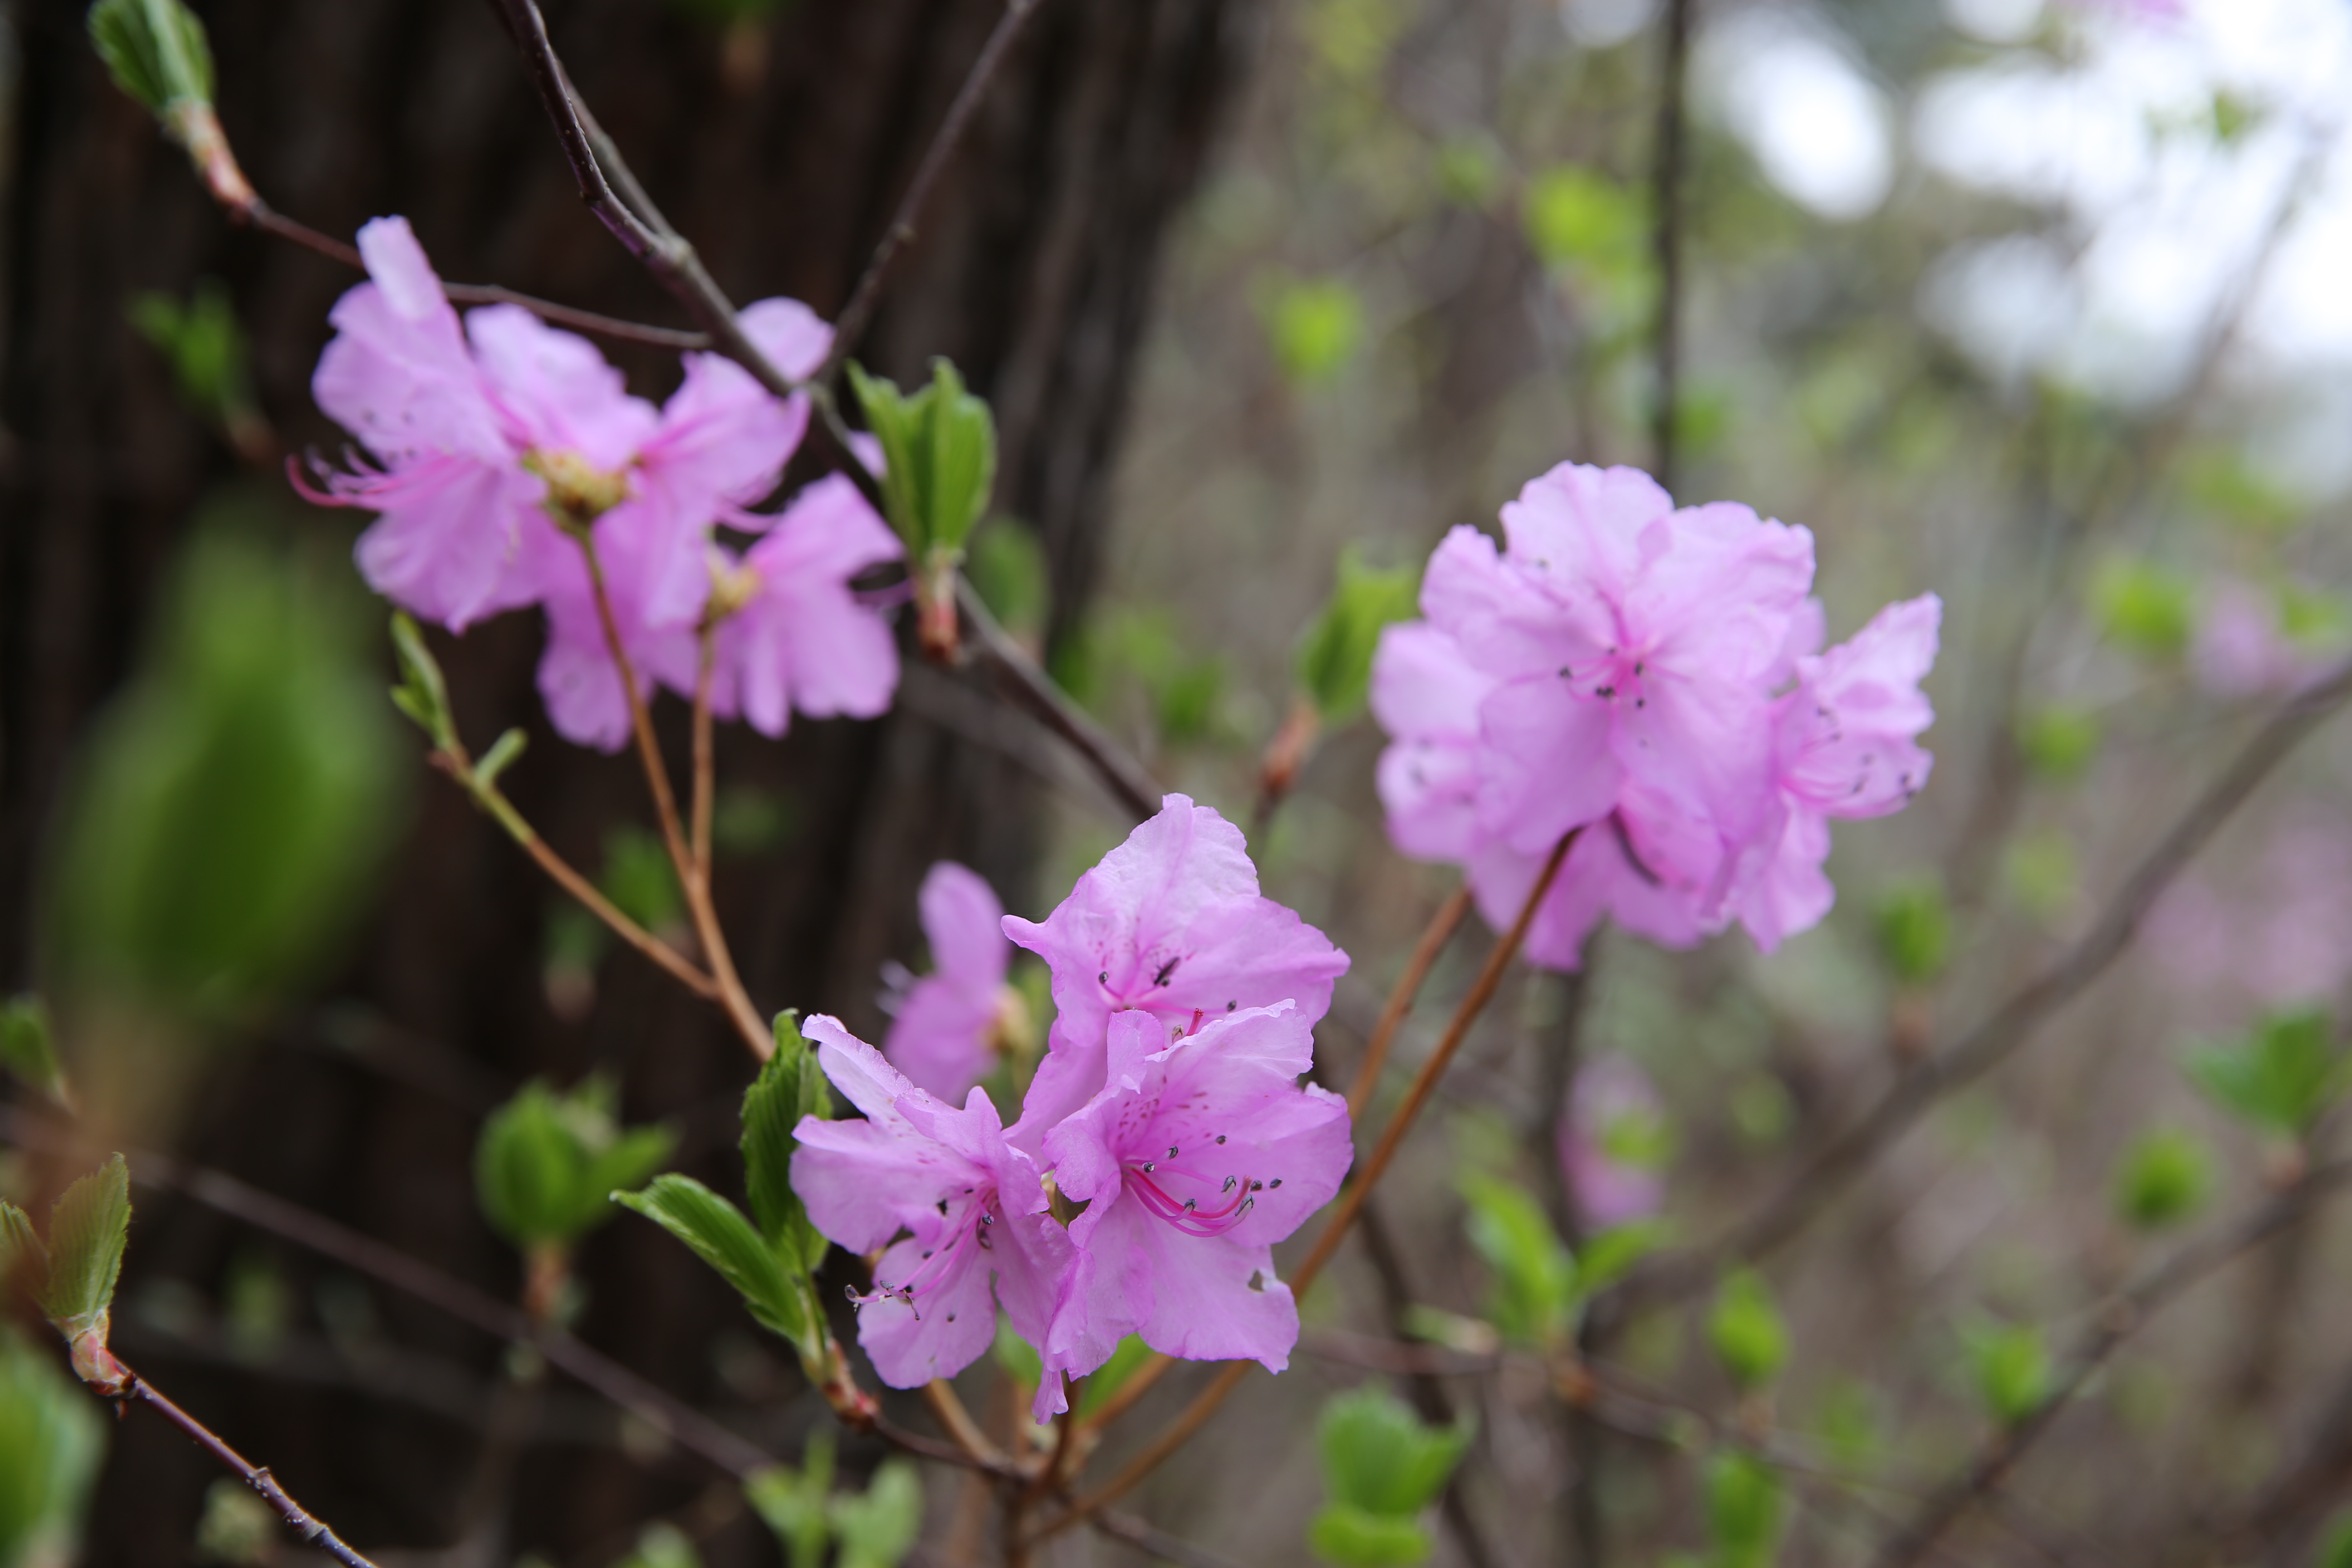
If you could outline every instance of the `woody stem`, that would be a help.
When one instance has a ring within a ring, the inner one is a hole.
[[[698,937],[719,990],[719,1002],[754,1056],[763,1062],[774,1052],[772,1037],[761,1025],[737,973],[710,899],[707,868],[691,855],[679,819],[676,799],[634,668],[621,637],[606,580],[592,538],[583,529],[578,536],[589,574],[601,628],[623,689],[638,752],[667,850],[679,880]]]

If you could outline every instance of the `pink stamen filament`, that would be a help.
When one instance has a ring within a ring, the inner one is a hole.
[[[1222,1207],[1213,1210],[1201,1209],[1197,1200],[1179,1201],[1159,1186],[1142,1168],[1129,1164],[1125,1173],[1130,1190],[1147,1209],[1181,1233],[1204,1238],[1222,1235],[1237,1226],[1254,1207],[1256,1184],[1248,1177],[1227,1177],[1225,1191],[1232,1194]]]
[[[893,1298],[907,1302],[919,1322],[921,1314],[916,1301],[919,1295],[934,1288],[960,1258],[967,1240],[972,1240],[983,1250],[993,1250],[988,1236],[995,1222],[995,1192],[991,1188],[977,1194],[960,1221],[946,1232],[941,1244],[925,1256],[917,1270],[902,1283],[887,1284],[877,1278],[871,1291],[861,1293],[851,1287],[847,1297],[856,1308]]]

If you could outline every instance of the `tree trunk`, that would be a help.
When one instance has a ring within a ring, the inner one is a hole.
[[[36,977],[37,865],[70,750],[135,657],[159,578],[200,497],[236,474],[235,458],[177,405],[163,362],[124,322],[130,295],[222,278],[251,337],[259,401],[289,449],[341,445],[308,396],[330,305],[356,278],[320,258],[226,224],[142,112],[110,87],[84,39],[81,0],[20,0],[0,401],[0,962],[12,989]],[[297,1013],[225,1059],[200,1094],[184,1150],[510,1297],[520,1267],[475,1214],[468,1159],[482,1105],[531,1072],[567,1081],[598,1064],[621,1074],[631,1119],[686,1113],[689,1167],[733,1191],[731,1102],[751,1068],[716,1015],[628,953],[606,960],[598,1006],[579,1024],[558,1020],[541,994],[541,928],[553,891],[504,837],[438,778],[419,782],[417,813],[331,1007]],[[859,357],[904,382],[944,353],[996,406],[1003,437],[997,506],[1039,530],[1052,571],[1055,634],[1072,627],[1093,581],[1113,451],[1159,251],[1244,51],[1237,0],[1043,0],[940,186]],[[786,0],[774,22],[725,35],[682,3],[565,0],[550,23],[575,81],[656,197],[738,302],[781,292],[836,311],[1000,8],[989,0]],[[677,322],[677,310],[581,207],[541,110],[488,8],[474,0],[217,0],[197,5],[212,31],[225,126],[266,200],[339,236],[377,213],[407,214],[441,271],[643,321]],[[125,1353],[362,1546],[446,1546],[477,1458],[500,1349],[392,1293],[366,1289],[383,1347],[373,1373],[331,1355],[306,1385],[297,1352],[352,1333],[354,1291],[334,1270],[169,1195],[142,1189],[124,1293]],[[833,1010],[870,1030],[880,961],[914,956],[913,885],[935,858],[965,858],[1024,908],[1036,812],[1034,762],[978,746],[903,706],[879,723],[798,721],[782,744],[725,734],[720,773],[783,799],[791,830],[778,849],[721,864],[719,901],[758,1005]],[[587,1245],[583,1336],[687,1398],[724,1410],[788,1456],[823,1415],[721,1287],[651,1226],[626,1218]],[[614,1445],[612,1415],[556,1380],[521,1469],[509,1549],[595,1564],[625,1551],[644,1517],[692,1503],[713,1475],[689,1457],[632,1458]],[[536,742],[511,779],[519,804],[565,854],[592,866],[609,826],[646,819],[632,763],[566,747],[535,716],[536,616],[513,616],[437,644],[476,743],[518,722]],[[178,1561],[214,1471],[184,1441],[135,1413],[120,1426],[95,1513],[91,1563]],[[206,1367],[186,1331],[237,1271],[292,1283],[289,1339],[257,1366]],[[666,395],[677,373],[653,352],[608,346],[642,394]],[[743,1556],[758,1532],[740,1520],[704,1543],[720,1558]],[[675,762],[683,760],[683,711],[659,715]]]

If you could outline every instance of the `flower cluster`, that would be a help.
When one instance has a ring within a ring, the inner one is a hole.
[[[1499,927],[1514,919],[1563,836],[1578,837],[1529,930],[1526,951],[1538,963],[1574,969],[1587,934],[1602,915],[1667,945],[1687,946],[1738,920],[1766,951],[1825,914],[1834,895],[1823,871],[1830,820],[1897,811],[1927,779],[1931,758],[1915,742],[1933,716],[1917,686],[1934,659],[1941,606],[1933,595],[1886,607],[1850,642],[1822,653],[1811,534],[1729,502],[1681,509],[1644,473],[1564,464],[1529,483],[1502,512],[1506,547],[1470,526],[1454,528],[1432,556],[1421,595],[1424,620],[1390,626],[1375,657],[1372,708],[1392,738],[1378,773],[1392,839],[1409,856],[1463,864],[1486,917]]]
[[[802,1122],[792,1179],[818,1230],[853,1251],[883,1249],[860,1305],[860,1340],[885,1382],[906,1388],[962,1370],[991,1343],[997,1306],[1044,1361],[1034,1412],[1041,1422],[1066,1407],[1063,1378],[1093,1372],[1129,1333],[1168,1354],[1197,1359],[1255,1359],[1280,1372],[1298,1334],[1297,1304],[1275,1274],[1271,1250],[1335,1194],[1353,1158],[1345,1101],[1301,1079],[1312,1064],[1312,1031],[1349,960],[1288,909],[1262,897],[1239,831],[1213,811],[1171,795],[1160,811],[1080,879],[1068,900],[1044,923],[1004,918],[1004,933],[1047,961],[1058,1013],[1018,1121],[1008,1129],[984,1089],[971,1088],[961,1110],[925,1090],[830,1016],[807,1021],[823,1068],[866,1120]]]
[[[568,739],[610,750],[625,742],[631,717],[610,638],[617,638],[645,696],[656,681],[690,696],[700,679],[699,630],[714,626],[713,710],[781,734],[790,712],[876,716],[887,706],[898,675],[887,627],[850,595],[849,578],[901,552],[895,535],[844,477],[814,483],[778,517],[745,510],[774,489],[807,425],[806,396],[775,398],[740,366],[714,353],[686,354],[683,383],[660,408],[627,394],[621,374],[591,344],[512,305],[482,306],[460,320],[404,218],[376,218],[358,235],[371,280],[346,292],[330,315],[336,331],[313,375],[316,402],[364,446],[373,463],[325,473],[311,500],[377,511],[356,549],[360,570],[373,587],[418,616],[457,630],[499,611],[542,605],[550,630],[538,679],[552,721]],[[829,351],[832,331],[800,302],[776,298],[742,311],[746,333],[786,375],[811,374]],[[718,523],[760,538],[740,556],[712,539]]]

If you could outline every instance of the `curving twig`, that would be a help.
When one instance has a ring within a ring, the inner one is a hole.
[[[1685,159],[1685,89],[1694,0],[1668,0],[1652,174],[1653,257],[1659,282],[1659,300],[1654,348],[1655,384],[1653,435],[1654,479],[1669,494],[1675,489],[1680,390],[1680,305],[1683,247],[1681,194]]]

